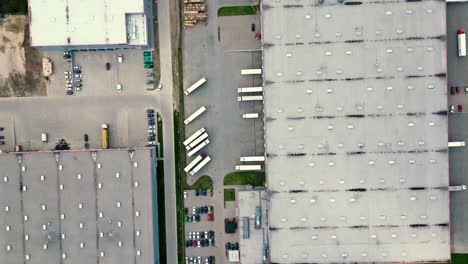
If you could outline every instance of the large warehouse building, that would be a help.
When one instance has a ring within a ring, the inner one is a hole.
[[[263,0],[262,6],[265,127],[267,153],[266,170],[269,193],[268,207],[270,255],[270,263],[343,263],[448,261],[450,257],[447,126],[446,63],[446,7],[444,1],[347,1]]]
[[[147,47],[149,35],[147,29],[149,25],[148,21],[149,6],[145,6],[146,1],[142,0],[135,0],[131,1],[121,0],[112,1],[96,0],[29,0],[30,44],[35,47],[59,47],[63,46],[69,48],[76,49],[92,47],[98,48],[127,47]]]
[[[77,151],[8,153],[0,154],[0,258],[2,263],[14,264],[19,263],[55,264],[76,263],[142,264],[159,263],[157,216],[157,205],[155,189],[156,179],[154,164],[154,150],[150,148],[132,149]]]

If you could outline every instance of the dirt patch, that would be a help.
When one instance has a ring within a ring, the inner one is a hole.
[[[42,55],[39,50],[31,48],[27,42],[29,40],[26,20],[26,16],[22,15],[9,16],[1,22],[3,25],[0,29],[0,61],[5,62],[0,64],[0,97],[17,96],[33,96],[46,95],[46,88],[44,79],[42,75]]]

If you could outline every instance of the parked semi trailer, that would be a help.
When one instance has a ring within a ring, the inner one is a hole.
[[[193,134],[187,139],[182,143],[186,146],[198,137],[204,132],[205,132],[205,128],[202,128],[200,129]]]
[[[263,96],[259,95],[260,96],[240,96],[238,97],[238,101],[259,101],[263,100]]]
[[[204,84],[207,80],[205,77],[203,77],[194,84],[187,89],[184,93],[185,95],[189,95]]]
[[[235,170],[240,171],[257,171],[261,170],[261,165],[236,165],[235,168]]]
[[[211,159],[208,155],[204,160],[199,163],[191,172],[190,170],[190,175],[192,175],[192,176],[205,166]]]
[[[252,162],[265,161],[265,157],[263,156],[247,156],[243,157],[240,157],[240,161],[243,162]]]
[[[195,147],[203,141],[208,138],[208,134],[206,133],[203,134],[199,137],[193,141],[188,145],[186,147],[187,150],[193,149]]]
[[[252,93],[261,92],[263,91],[263,87],[259,86],[261,87],[248,87],[238,88],[238,93]]]
[[[191,162],[184,168],[185,173],[186,172],[188,172],[198,164],[203,158],[203,157],[201,154],[199,155]]]
[[[109,147],[109,140],[108,129],[108,125],[106,124],[102,124],[102,149],[108,149]]]
[[[198,117],[203,113],[206,111],[206,107],[204,106],[202,106],[185,120],[184,119],[184,124],[188,124],[194,120]]]
[[[248,113],[244,114],[241,116],[245,119],[254,119],[259,117],[259,114],[257,113]]]
[[[210,143],[209,139],[206,139],[206,140],[190,151],[187,155],[189,157],[193,156],[195,154],[199,151],[204,147]]]
[[[452,142],[448,142],[448,147],[464,147],[466,145],[465,141],[456,141]]]
[[[461,57],[467,56],[466,55],[466,35],[464,29],[460,29],[457,31],[458,45],[458,56]]]
[[[241,71],[241,75],[257,75],[262,73],[262,69],[242,69]]]

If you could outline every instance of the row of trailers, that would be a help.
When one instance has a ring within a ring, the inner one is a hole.
[[[202,128],[198,130],[183,142],[183,143],[186,148],[188,157],[192,157],[200,151],[206,146],[210,143],[206,129],[202,127]],[[211,157],[202,152],[184,168],[184,171],[192,176],[202,169],[205,165],[211,161]],[[187,125],[206,112],[207,108],[205,106],[201,106],[201,107],[184,120],[184,124]],[[184,92],[185,95],[188,96],[194,92],[194,91],[203,86],[207,81],[206,77],[202,77],[202,78],[188,88]]]
[[[248,87],[238,88],[238,102],[253,101],[263,101],[263,87],[259,86],[254,87]],[[244,157],[240,157],[240,162],[246,163],[248,164],[244,164],[236,165],[235,168],[236,171],[261,171],[263,167],[259,164],[251,164],[257,162],[265,162],[265,156],[246,156]],[[241,69],[241,75],[258,75],[262,74],[262,69]],[[241,116],[246,119],[253,119],[259,117],[259,113],[246,113]]]

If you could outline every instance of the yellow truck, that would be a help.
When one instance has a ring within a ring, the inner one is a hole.
[[[106,124],[102,124],[102,148],[104,149],[108,149],[109,147],[109,140],[108,129],[108,125]]]

